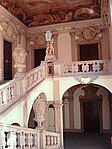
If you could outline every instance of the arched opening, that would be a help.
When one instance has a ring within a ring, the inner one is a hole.
[[[110,91],[102,86],[94,84],[80,84],[70,88],[64,93],[63,98],[63,126],[64,136],[65,148],[69,147],[70,144],[65,142],[70,142],[77,146],[77,148],[78,148],[81,141],[85,141],[87,144],[87,138],[89,143],[89,138],[91,138],[91,140],[101,140],[101,142],[97,142],[99,146],[103,147],[104,146],[109,147],[110,143],[110,141],[109,143],[112,125],[112,121],[111,116],[112,112],[111,103],[112,103],[111,99],[111,95],[112,95]],[[80,143],[78,143],[77,144],[78,140],[80,140]],[[85,138],[86,135],[86,140]],[[105,137],[105,142],[104,140]]]

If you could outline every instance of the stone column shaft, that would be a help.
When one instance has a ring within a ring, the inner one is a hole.
[[[61,136],[60,137],[60,144],[63,149],[63,118],[62,105],[62,101],[55,101],[55,106],[54,104],[55,110],[55,129],[58,134],[59,132]]]

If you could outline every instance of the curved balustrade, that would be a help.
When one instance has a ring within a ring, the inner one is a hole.
[[[67,76],[79,74],[78,75],[101,75],[108,74],[112,73],[111,66],[111,60],[94,60],[90,61],[81,61],[65,63],[61,64],[61,74]]]

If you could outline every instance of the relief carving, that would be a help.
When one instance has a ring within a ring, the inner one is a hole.
[[[27,53],[24,48],[19,45],[17,46],[19,47],[16,47],[13,53],[14,60],[15,64],[14,66],[16,69],[18,74],[19,73],[23,73],[23,69],[26,67],[25,62]]]
[[[12,23],[9,19],[2,15],[0,15],[0,26],[4,29],[2,30],[3,32],[3,36],[11,41],[14,41],[16,37],[16,35],[18,32],[16,27],[15,24]]]
[[[102,35],[102,28],[101,30],[100,26],[89,26],[85,27],[81,27],[83,28],[79,27],[75,27],[75,39],[74,37],[75,41],[88,41],[97,40],[101,37],[102,39],[101,33]]]
[[[29,35],[30,39],[30,44],[31,44],[33,48],[45,48],[46,47],[46,43],[44,34],[42,33],[36,33],[38,34],[33,34]]]
[[[107,0],[103,0],[102,5],[102,18],[104,27],[105,27],[109,26],[109,22],[110,24],[109,20],[110,22],[109,17],[109,1]]]

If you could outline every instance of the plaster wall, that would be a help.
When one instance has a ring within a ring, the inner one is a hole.
[[[61,62],[70,62],[72,58],[71,57],[71,41],[69,33],[60,33],[58,36],[58,60]]]

